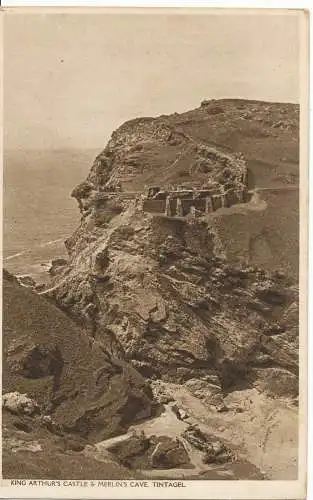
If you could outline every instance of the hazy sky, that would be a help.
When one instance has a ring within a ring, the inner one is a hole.
[[[90,14],[6,14],[4,37],[4,76],[5,148],[101,148],[107,141],[112,131],[124,121],[137,116],[152,116],[187,110],[198,106],[204,98],[238,97],[264,100],[298,102],[299,16],[293,12],[285,16],[281,11],[279,15],[255,14],[219,15],[147,14],[135,15],[94,13]]]

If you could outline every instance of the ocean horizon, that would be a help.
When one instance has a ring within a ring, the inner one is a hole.
[[[48,268],[45,264],[55,258],[67,256],[64,244],[65,239],[71,235],[79,223],[80,216],[76,200],[70,197],[71,190],[87,176],[93,161],[98,152],[97,150],[64,149],[60,150],[7,150],[4,154],[3,185],[3,267],[15,274],[29,274],[40,279],[42,274]]]

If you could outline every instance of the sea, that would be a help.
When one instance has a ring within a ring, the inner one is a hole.
[[[31,275],[39,282],[44,281],[52,259],[67,256],[64,242],[74,231],[81,219],[76,200],[70,197],[70,193],[75,186],[86,178],[95,157],[100,151],[89,150],[46,150],[6,151],[4,155],[3,184],[3,267],[15,275]]]

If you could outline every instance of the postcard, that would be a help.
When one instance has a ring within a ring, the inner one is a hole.
[[[306,497],[307,411],[308,37],[308,14],[304,9],[122,8],[7,8],[2,9],[3,130],[2,319],[2,475],[0,496],[7,498],[43,498],[302,499]]]

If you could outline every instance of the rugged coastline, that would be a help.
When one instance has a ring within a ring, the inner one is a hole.
[[[90,471],[80,477],[131,477],[238,479],[291,479],[297,477],[298,317],[297,248],[298,200],[298,109],[297,105],[226,99],[218,101],[204,101],[199,108],[183,114],[133,120],[122,125],[96,159],[86,180],[72,191],[81,212],[81,224],[65,242],[69,258],[52,262],[50,284],[39,287],[27,280],[22,285],[8,272],[4,277],[5,376],[3,385],[7,403],[4,407],[4,435],[6,442],[4,469],[17,476],[11,460],[18,458],[21,470],[35,478],[79,476],[80,463]],[[48,477],[41,468],[42,450],[72,464],[56,475],[55,464],[48,464]],[[163,191],[168,201],[161,211],[147,208],[148,189],[157,186],[154,196]],[[182,199],[187,190],[188,211],[180,209],[184,202],[171,207],[171,199]],[[212,210],[211,194],[226,199]],[[251,195],[238,197],[234,203],[226,202],[239,191]],[[29,455],[35,457],[29,466],[22,465]],[[124,450],[117,444],[121,438]],[[287,208],[284,199],[291,199]]]

